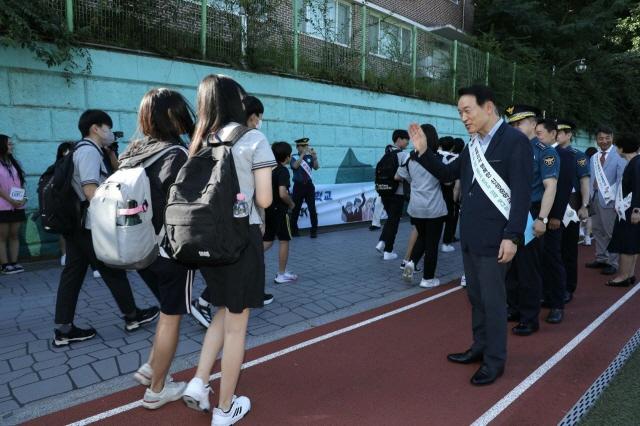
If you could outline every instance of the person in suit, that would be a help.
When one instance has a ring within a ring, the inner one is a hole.
[[[601,273],[605,275],[614,275],[617,271],[619,257],[617,253],[611,253],[606,249],[611,239],[616,218],[615,199],[617,184],[622,178],[626,162],[613,147],[613,130],[605,125],[596,130],[596,141],[599,151],[592,156],[590,164],[591,171],[590,182],[590,199],[589,206],[592,219],[592,228],[596,243],[596,255],[595,260],[586,264],[587,268],[601,269]],[[599,170],[603,170],[602,182],[610,187],[602,188],[598,181]]]
[[[543,239],[546,232],[550,213],[555,197],[559,172],[559,156],[553,147],[543,144],[535,135],[537,120],[540,115],[540,110],[534,107],[523,105],[509,106],[505,111],[508,122],[526,136],[532,148],[531,167],[533,174],[529,212],[534,221],[533,228],[535,237],[516,254],[513,264],[506,277],[509,314],[508,321],[514,321],[519,323],[511,329],[514,334],[521,336],[528,336],[536,332],[539,328],[540,301],[543,293],[542,269],[543,245]]]
[[[563,231],[562,236],[561,251],[567,279],[567,290],[565,294],[565,304],[570,302],[577,287],[578,269],[577,265],[578,257],[578,248],[580,221],[588,219],[589,187],[589,178],[590,174],[588,160],[586,154],[572,146],[572,137],[575,132],[576,126],[573,122],[565,119],[557,119],[557,141],[560,147],[568,149],[574,154],[576,172],[573,178],[573,189],[569,199],[569,207],[576,212],[579,220],[574,219],[566,225],[562,224]]]
[[[467,130],[474,137],[458,158],[448,165],[443,164],[439,156],[428,148],[425,134],[417,124],[411,124],[410,133],[416,151],[412,155],[413,159],[442,181],[460,179],[462,195],[460,217],[461,248],[467,285],[468,296],[472,306],[473,345],[465,352],[449,354],[447,358],[452,362],[466,364],[482,361],[481,365],[471,379],[473,385],[486,385],[492,383],[503,374],[507,355],[506,343],[507,319],[505,280],[508,267],[523,240],[531,196],[532,169],[531,165],[532,151],[531,145],[524,135],[506,124],[499,116],[492,90],[485,86],[476,85],[459,90],[458,111]],[[510,190],[508,214],[505,210],[505,187],[491,199],[482,189],[479,179],[486,183],[485,174],[474,174],[470,146],[477,153],[484,152],[484,167],[491,166],[495,177],[500,177]]]
[[[544,267],[542,271],[543,284],[546,306],[551,308],[545,322],[555,324],[562,322],[564,315],[564,303],[567,284],[567,276],[562,257],[562,223],[564,219],[572,190],[576,164],[575,155],[568,149],[560,147],[557,141],[557,126],[555,120],[547,119],[540,119],[536,127],[536,134],[538,139],[547,146],[554,147],[560,159],[560,166],[555,197],[552,207],[549,213],[549,221],[544,237],[542,263]]]

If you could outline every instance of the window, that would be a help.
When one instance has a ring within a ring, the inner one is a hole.
[[[308,0],[304,12],[304,18],[301,23],[302,31],[309,35],[319,38],[323,40],[347,46],[350,45],[351,31],[351,5],[337,0]]]
[[[449,51],[438,49],[434,49],[428,56],[421,58],[418,62],[418,77],[425,77],[433,79],[440,79],[447,78],[450,72],[451,64],[451,57]]]
[[[369,53],[382,56],[386,58],[407,63],[411,62],[412,50],[412,30],[374,15],[368,16],[368,37]]]

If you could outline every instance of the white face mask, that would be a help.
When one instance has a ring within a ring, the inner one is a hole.
[[[103,146],[107,146],[111,144],[115,141],[115,138],[113,133],[111,129],[107,128],[106,130],[102,129],[102,136],[104,140]]]
[[[262,125],[262,121],[263,123],[262,119],[259,119],[256,125],[256,129],[261,129]]]

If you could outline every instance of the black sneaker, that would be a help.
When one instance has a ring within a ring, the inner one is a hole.
[[[136,309],[136,316],[132,319],[127,319],[125,316],[125,331],[133,331],[137,329],[142,325],[150,322],[157,318],[159,314],[159,308],[156,306],[145,309]]]
[[[208,328],[211,322],[212,317],[211,316],[210,305],[203,306],[196,300],[191,301],[191,314],[203,327]]]
[[[2,265],[2,267],[0,269],[0,273],[7,275],[18,274],[16,273],[22,272],[17,270],[16,270],[14,266],[9,264],[5,264],[7,265]]]
[[[68,333],[64,333],[57,329],[55,329],[54,334],[53,346],[58,347],[65,346],[72,342],[77,342],[87,340],[92,338],[96,336],[96,330],[92,328],[84,329],[79,328],[74,325],[73,324],[71,329]]]
[[[21,273],[25,271],[23,266],[17,263],[15,263],[10,266],[13,266],[14,273]]]
[[[313,229],[310,232],[310,238],[317,238],[317,230]]]
[[[269,294],[265,293],[264,295],[263,304],[266,305],[267,305],[273,302],[274,300],[274,296],[271,294]]]

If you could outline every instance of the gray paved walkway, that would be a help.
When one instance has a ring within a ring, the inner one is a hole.
[[[103,282],[88,275],[79,300],[75,323],[81,326],[91,325],[97,329],[98,336],[90,341],[73,344],[65,348],[52,348],[55,296],[61,268],[52,261],[26,265],[27,273],[11,276],[0,276],[0,424],[12,424],[126,388],[137,385],[130,376],[148,356],[155,327],[151,325],[132,333],[127,333],[114,300]],[[420,277],[417,273],[412,287],[400,279],[399,261],[383,262],[374,248],[379,234],[363,227],[323,233],[315,241],[304,236],[293,240],[289,265],[291,270],[301,276],[297,283],[277,285],[272,282],[277,266],[277,250],[272,249],[267,255],[267,291],[275,294],[275,301],[263,309],[253,310],[249,326],[248,346],[251,347],[379,306],[423,290],[416,286]],[[204,330],[192,317],[182,320],[181,339],[172,371],[181,370],[196,365]],[[443,281],[459,277],[462,272],[460,252],[440,253],[437,274]],[[155,303],[154,297],[135,273],[129,273],[138,306],[144,307]],[[395,249],[401,254],[405,251],[410,224],[402,222]],[[194,291],[196,297],[204,287],[202,279],[198,277]]]

